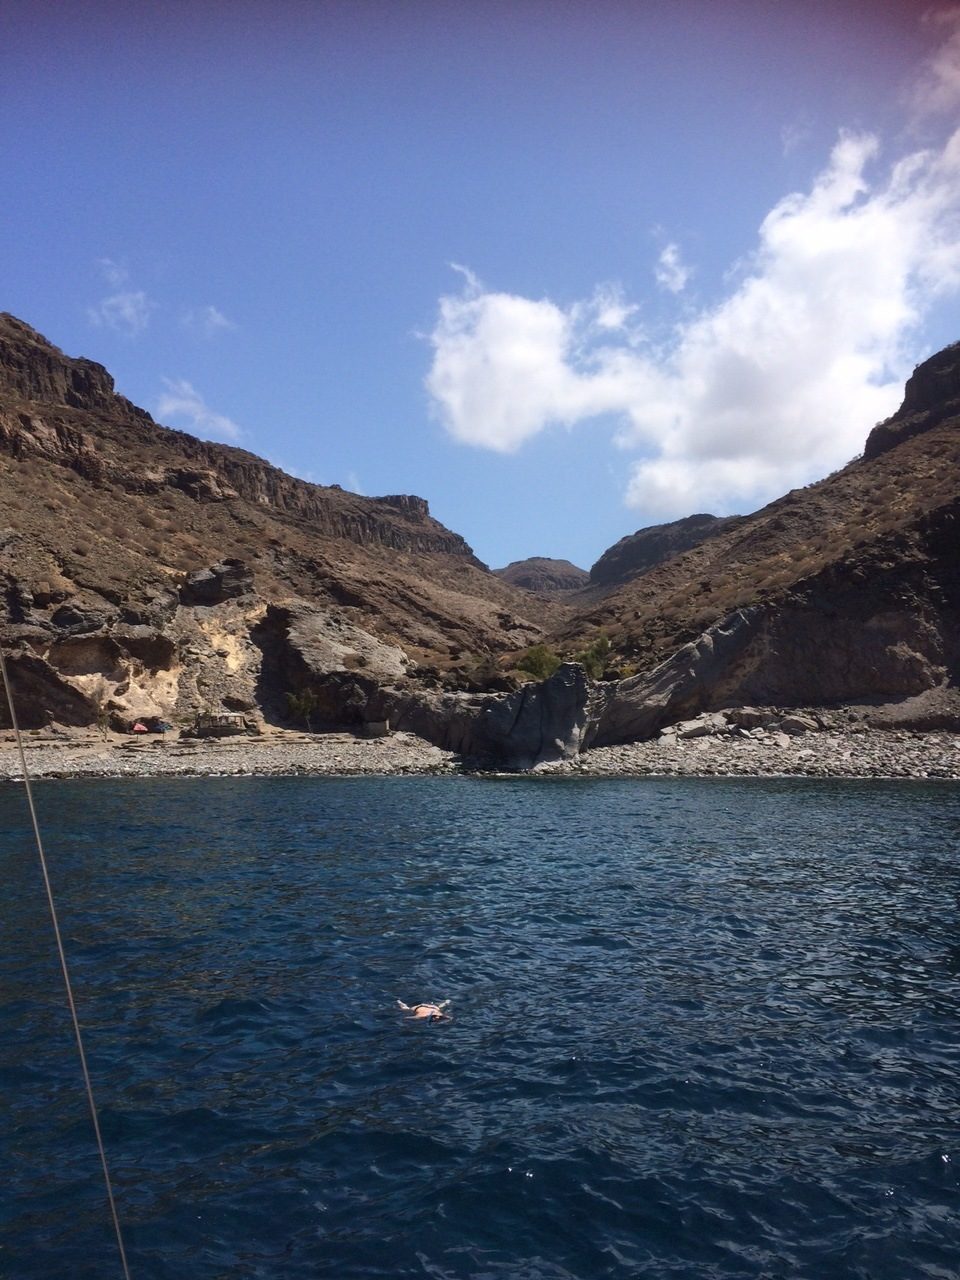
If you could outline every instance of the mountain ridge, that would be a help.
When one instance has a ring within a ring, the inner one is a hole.
[[[452,749],[522,767],[602,743],[645,737],[682,716],[756,700],[785,705],[901,704],[956,693],[960,610],[958,478],[960,474],[960,343],[917,366],[899,411],[869,434],[863,456],[833,475],[741,517],[695,516],[628,535],[597,560],[603,581],[574,589],[521,590],[479,562],[463,538],[434,520],[424,499],[407,494],[368,498],[295,479],[247,451],[165,428],[117,393],[109,373],[95,362],[66,356],[23,322],[5,313],[0,316],[0,634],[29,724],[123,724],[149,716],[187,723],[203,710],[239,710],[264,723],[284,724],[307,697],[326,725],[360,726],[389,719]],[[524,656],[537,644],[568,660],[553,678],[531,681]],[[533,557],[547,575],[558,563]]]

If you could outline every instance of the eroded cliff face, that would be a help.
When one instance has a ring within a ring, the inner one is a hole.
[[[114,411],[118,400],[112,378],[103,366],[86,359],[71,360],[22,321],[7,313],[0,313],[0,392],[16,400],[68,406],[93,412]],[[148,416],[124,402],[125,408],[142,417]]]
[[[201,504],[240,498],[281,517],[293,516],[309,524],[317,535],[419,554],[440,554],[463,557],[480,566],[463,538],[433,520],[425,500],[408,494],[369,499],[332,487],[318,486],[292,477],[247,451],[211,443],[157,425],[150,415],[115,393],[113,380],[103,367],[91,361],[69,358],[16,318],[0,312],[0,449],[14,457],[57,462],[94,481],[121,486],[127,493],[154,495],[173,487]]]
[[[864,459],[875,458],[907,440],[928,431],[945,419],[960,414],[960,343],[955,343],[918,365],[906,383],[904,399],[896,414],[874,428],[868,436],[864,450]]]
[[[285,693],[297,691],[295,682],[260,704],[274,657],[262,644],[268,612],[283,603],[337,620],[356,643],[340,662],[328,647],[331,678],[388,650],[403,651],[402,683],[442,682],[458,663],[478,662],[543,636],[543,607],[488,573],[461,537],[432,518],[424,498],[395,494],[372,499],[295,479],[246,451],[200,441],[160,426],[116,392],[108,371],[91,361],[69,358],[20,320],[0,314],[0,628],[25,725],[110,723],[119,729],[139,719],[186,721],[199,710],[237,710],[286,723]],[[331,717],[351,714],[344,699],[329,707]],[[383,681],[390,673],[374,662],[371,676]]]

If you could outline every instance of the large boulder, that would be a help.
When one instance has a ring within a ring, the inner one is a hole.
[[[574,758],[589,742],[596,723],[599,687],[592,684],[579,664],[565,663],[546,681],[529,683],[510,693],[479,695],[382,690],[366,709],[370,719],[388,719],[394,728],[408,730],[480,764],[519,770],[531,769],[538,764]]]
[[[251,640],[263,652],[258,693],[260,705],[274,718],[289,719],[288,695],[312,694],[313,710],[310,714],[313,725],[355,725],[387,718],[372,706],[382,687],[405,679],[409,664],[405,651],[347,620],[341,611],[311,606],[299,601],[268,605],[263,618],[251,633]]]
[[[254,585],[252,573],[243,560],[228,558],[210,567],[190,573],[180,588],[179,597],[183,605],[211,606],[252,593]]]
[[[92,724],[96,717],[96,708],[84,692],[76,687],[41,656],[28,650],[7,653],[6,661],[11,687],[11,691],[19,725],[24,729],[40,728],[55,722],[71,726],[84,726]],[[0,698],[0,728],[11,728],[6,698]]]

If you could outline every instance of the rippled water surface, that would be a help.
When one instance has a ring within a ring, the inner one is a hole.
[[[624,1277],[942,1278],[957,1274],[960,1099],[959,788],[953,785],[717,780],[558,781],[390,778],[163,780],[40,784],[38,798],[135,1280],[211,1280],[215,1277],[460,1277],[558,1280]],[[119,1273],[21,790],[0,789],[0,1089],[0,1277],[99,1280]],[[394,1000],[454,999],[454,1021],[433,1027],[403,1020]]]

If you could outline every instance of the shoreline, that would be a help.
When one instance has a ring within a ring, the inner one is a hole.
[[[824,729],[792,737],[702,736],[687,740],[661,737],[644,742],[594,748],[573,760],[541,764],[526,772],[480,768],[411,734],[397,732],[386,738],[366,739],[348,733],[306,734],[277,732],[263,738],[204,741],[101,739],[65,735],[59,738],[24,735],[25,756],[31,780],[82,778],[256,776],[459,776],[623,778],[634,777],[788,777],[933,780],[960,781],[960,733],[861,728],[856,730]],[[0,783],[22,782],[21,760],[9,733],[0,742]]]

